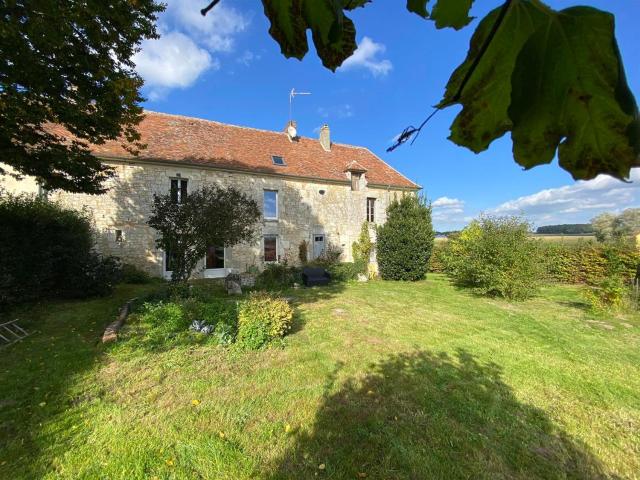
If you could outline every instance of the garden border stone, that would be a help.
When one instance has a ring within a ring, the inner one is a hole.
[[[102,343],[106,343],[117,340],[118,333],[124,324],[130,312],[132,303],[137,299],[133,298],[125,303],[121,309],[116,320],[108,325],[105,330],[102,337]]]

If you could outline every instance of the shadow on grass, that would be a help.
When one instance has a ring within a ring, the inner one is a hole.
[[[585,301],[558,301],[557,303],[562,306],[583,311],[586,312],[590,312],[591,308],[589,304]]]
[[[55,470],[54,462],[74,443],[86,441],[87,431],[75,427],[86,421],[83,417],[87,406],[101,398],[105,394],[96,383],[83,383],[82,378],[99,364],[103,349],[99,341],[106,325],[114,320],[119,308],[129,299],[150,287],[120,286],[113,296],[97,299],[46,303],[41,305],[20,308],[13,312],[14,316],[24,321],[23,326],[33,333],[24,340],[0,351],[0,478],[23,479],[41,478]]]
[[[492,363],[483,364],[466,352],[458,351],[456,358],[421,351],[392,356],[373,367],[364,378],[347,380],[336,392],[330,381],[310,431],[298,434],[291,449],[278,461],[267,477],[274,479],[322,478],[343,479],[364,478],[373,479],[534,478],[608,478],[602,465],[586,446],[556,427],[542,410],[518,401],[510,387],[503,382],[500,367]]]

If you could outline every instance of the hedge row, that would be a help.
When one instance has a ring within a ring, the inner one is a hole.
[[[623,275],[626,281],[632,281],[636,274],[636,270],[640,262],[640,251],[631,243],[614,245],[597,243],[590,241],[581,241],[566,244],[540,240],[540,245],[543,251],[543,256],[545,263],[545,270],[549,281],[564,283],[583,284],[605,277],[608,262],[607,256],[613,254],[619,258],[623,266]],[[429,271],[436,273],[446,273],[446,266],[444,257],[447,247],[448,241],[440,241],[435,243],[430,262]]]

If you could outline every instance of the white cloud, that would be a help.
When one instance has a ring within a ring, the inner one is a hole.
[[[167,10],[167,15],[175,22],[177,27],[197,39],[199,43],[206,45],[211,52],[231,52],[234,48],[236,35],[246,30],[250,23],[250,19],[233,8],[226,5],[222,1],[204,17],[199,13],[204,3],[199,0],[171,0]]]
[[[142,43],[141,50],[131,58],[136,65],[136,70],[144,80],[147,96],[153,101],[164,98],[172,88],[189,88],[206,70],[219,70],[221,63],[218,55],[213,58],[212,53],[219,54],[233,52],[235,45],[235,37],[248,28],[250,22],[249,18],[222,3],[218,5],[204,17],[199,13],[203,5],[199,0],[172,0],[159,20],[160,39],[147,40]],[[254,57],[248,58],[246,51],[241,61],[247,65]]]
[[[317,112],[322,118],[335,118],[342,119],[354,117],[355,113],[353,107],[349,104],[344,104],[328,107],[318,107]]]
[[[432,209],[432,220],[437,224],[436,226],[438,230],[449,230],[456,229],[459,224],[468,221],[468,217],[465,213],[465,201],[455,198],[450,198],[445,196],[438,198],[431,203]]]
[[[243,52],[243,54],[236,58],[236,62],[242,64],[247,67],[248,67],[255,61],[260,60],[261,56],[254,53],[248,50],[247,50]]]
[[[162,35],[159,39],[146,40],[143,44],[141,51],[137,52],[132,59],[136,66],[137,72],[144,78],[146,86],[150,88],[150,96],[156,99],[162,96],[162,92],[172,88],[186,88],[193,84],[202,73],[210,68],[219,69],[219,63],[205,50],[199,47],[188,37],[181,33],[173,31]]]
[[[376,43],[370,38],[365,36],[361,41],[356,50],[350,57],[345,60],[339,70],[344,70],[362,68],[369,70],[375,77],[387,75],[393,68],[391,61],[387,59],[381,59],[377,57],[386,51],[385,45],[380,43]]]
[[[446,197],[440,197],[432,202],[432,207],[437,208],[463,208],[465,202],[461,200],[455,198],[451,198],[444,196]]]
[[[588,222],[591,218],[604,211],[618,211],[637,205],[640,199],[640,169],[633,169],[631,173],[632,183],[625,183],[605,175],[601,175],[591,181],[579,181],[573,184],[557,188],[548,189],[509,201],[487,211],[487,213],[497,215],[523,215],[538,225],[558,223],[577,223]]]

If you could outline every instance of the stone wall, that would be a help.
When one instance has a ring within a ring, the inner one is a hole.
[[[154,275],[161,276],[164,271],[164,253],[155,247],[155,232],[145,224],[151,210],[153,195],[169,193],[171,178],[188,179],[188,190],[193,191],[204,183],[216,183],[222,186],[233,186],[253,197],[262,208],[264,190],[276,190],[278,194],[278,221],[260,220],[263,235],[277,235],[278,255],[281,260],[286,258],[293,263],[298,263],[298,247],[303,240],[310,242],[309,255],[313,253],[313,237],[321,234],[325,236],[325,244],[330,243],[342,249],[342,261],[352,261],[351,245],[357,239],[362,224],[366,218],[366,197],[376,198],[375,211],[375,223],[384,223],[387,206],[394,196],[402,194],[399,190],[369,187],[364,176],[359,191],[353,191],[346,175],[344,183],[315,181],[277,176],[243,173],[175,164],[114,162],[108,162],[115,170],[116,176],[108,182],[109,192],[103,195],[71,194],[57,191],[49,193],[49,198],[72,208],[86,209],[91,213],[95,226],[97,248],[101,253],[119,256],[123,261],[134,264]],[[225,267],[243,271],[251,265],[263,268],[263,245],[262,240],[252,245],[239,245],[225,249]],[[6,177],[0,177],[0,185],[13,192],[38,190],[33,180],[25,179],[21,182],[8,182]],[[197,275],[203,276],[204,259]],[[121,240],[117,240],[117,231],[121,231]]]

